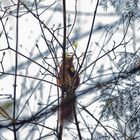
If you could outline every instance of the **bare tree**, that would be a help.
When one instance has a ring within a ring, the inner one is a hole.
[[[0,45],[0,98],[0,139],[28,140],[63,139],[73,139],[82,140],[86,139],[97,140],[138,140],[140,136],[140,121],[139,116],[140,112],[139,99],[139,71],[140,67],[139,46],[139,27],[138,23],[139,19],[139,1],[122,0],[118,1],[112,0],[90,1],[88,6],[89,12],[81,8],[82,1],[72,0],[74,1],[59,0],[55,1],[39,0],[30,1],[16,0],[18,1],[10,0],[1,2],[0,17]]]

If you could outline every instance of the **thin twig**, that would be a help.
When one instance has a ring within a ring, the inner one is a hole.
[[[16,24],[16,47],[15,51],[16,49],[15,54],[15,72],[14,83],[13,87],[14,85],[14,90],[13,105],[13,119],[14,121],[13,126],[14,136],[14,140],[18,139],[17,138],[16,133],[16,128],[15,124],[16,118],[16,101],[17,87],[17,74],[18,60],[18,52],[17,54],[18,50],[19,38],[19,16],[18,18],[19,14],[19,10],[20,4],[19,6],[19,1],[18,1],[17,5],[17,9]]]

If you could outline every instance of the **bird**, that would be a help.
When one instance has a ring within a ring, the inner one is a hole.
[[[62,93],[60,107],[60,115],[59,117],[60,121],[60,125],[67,124],[73,120],[74,112],[74,110],[76,106],[76,93],[75,93],[77,88],[79,87],[80,83],[80,79],[78,74],[76,70],[75,69],[73,61],[73,55],[67,55],[64,62],[63,59],[59,67],[57,82],[58,85],[61,89]],[[64,68],[64,72],[63,74],[63,70]]]

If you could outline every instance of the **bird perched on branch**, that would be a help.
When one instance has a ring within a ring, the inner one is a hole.
[[[63,125],[63,123],[67,123],[71,121],[72,121],[73,117],[73,113],[76,103],[75,97],[76,98],[75,92],[78,87],[80,83],[79,75],[77,73],[74,67],[73,60],[73,56],[67,55],[65,59],[65,64],[63,60],[62,61],[61,66],[60,64],[59,70],[57,82],[58,86],[60,86],[60,87],[62,91],[62,95],[60,109],[60,125]],[[64,68],[64,72],[63,74],[63,70]]]

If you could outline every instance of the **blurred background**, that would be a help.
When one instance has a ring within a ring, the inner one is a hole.
[[[76,92],[76,109],[79,129],[74,121],[68,125],[64,126],[63,131],[63,139],[72,140],[72,139],[79,140],[81,135],[82,139],[101,140],[122,140],[139,139],[140,126],[139,111],[139,79],[139,68],[140,64],[139,53],[139,0],[132,1],[128,0],[121,1],[105,0],[89,0],[85,2],[85,0],[66,0],[66,28],[67,32],[66,39],[66,54],[74,54],[74,65],[80,76],[80,85]],[[58,139],[58,110],[53,112],[53,107],[59,106],[61,96],[61,92],[56,82],[57,75],[59,67],[62,61],[63,45],[63,33],[64,29],[63,20],[63,0],[5,0],[0,2],[0,129],[0,139],[5,140],[10,140],[14,139],[21,140],[51,140]]]

